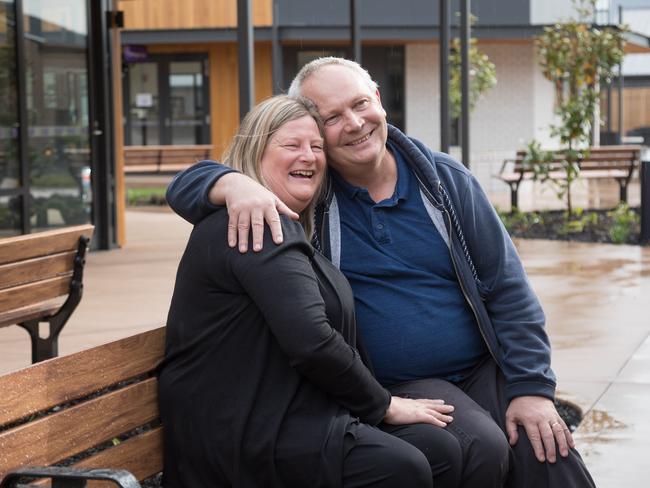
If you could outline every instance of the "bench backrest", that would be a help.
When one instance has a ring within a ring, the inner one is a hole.
[[[93,225],[83,225],[8,238],[0,239],[0,326],[14,324],[18,319],[23,320],[38,316],[42,310],[52,306],[53,301],[68,294],[73,274],[74,262],[81,236],[91,237],[94,229]]]
[[[201,160],[210,159],[213,145],[157,145],[155,146],[128,146],[124,148],[125,172],[177,172],[188,167]]]
[[[638,165],[640,160],[641,146],[601,146],[590,148],[587,157],[579,161],[580,170],[602,170],[619,169],[633,171]],[[525,151],[518,151],[515,158],[513,170],[517,172],[532,171],[532,168],[524,165]],[[564,159],[564,154],[560,151],[554,151],[554,159],[550,164],[550,170],[562,170],[561,164]]]
[[[72,464],[76,467],[95,468],[126,469],[140,480],[154,475],[162,470],[162,428],[158,423],[157,380],[152,373],[164,355],[164,328],[160,328],[70,355],[48,360],[0,377],[0,480],[10,470],[26,466],[48,466],[92,449],[92,454]],[[134,435],[118,443],[111,441],[129,432]],[[88,486],[109,486],[104,482],[90,482]]]

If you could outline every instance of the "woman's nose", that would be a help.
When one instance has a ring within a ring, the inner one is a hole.
[[[303,147],[301,158],[302,160],[308,162],[314,162],[316,159],[315,153],[312,149],[310,144],[308,144]]]

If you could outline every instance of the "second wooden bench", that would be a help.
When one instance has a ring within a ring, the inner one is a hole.
[[[15,324],[25,328],[30,335],[32,347],[32,361],[36,362],[58,355],[58,336],[80,301],[83,289],[83,272],[86,250],[94,229],[93,225],[82,225],[8,238],[0,239],[0,328]],[[49,332],[42,338],[39,330],[41,323],[48,323]]]
[[[579,161],[580,173],[579,178],[586,179],[615,179],[619,185],[619,196],[621,202],[627,202],[627,189],[634,172],[639,166],[641,151],[641,146],[602,146],[590,148],[587,157]],[[533,179],[535,175],[534,163],[526,163],[526,151],[518,151],[514,160],[505,160],[497,177],[509,185],[511,192],[511,209],[518,208],[518,192],[521,182]],[[548,176],[552,179],[566,179],[566,173],[563,169],[562,164],[564,158],[562,152],[554,152],[554,160],[548,163]]]

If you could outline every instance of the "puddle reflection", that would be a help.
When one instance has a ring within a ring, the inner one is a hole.
[[[627,429],[628,425],[617,419],[607,412],[602,410],[593,409],[584,416],[579,428],[580,434],[591,439],[597,438],[598,441],[609,442],[607,441],[613,440],[602,436],[614,431],[619,431],[623,429]]]

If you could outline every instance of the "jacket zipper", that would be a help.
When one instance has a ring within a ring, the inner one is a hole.
[[[492,349],[486,337],[475,307],[467,292],[463,281],[460,277],[452,249],[450,247],[450,256],[461,290],[466,301],[469,305],[475,318],[479,331],[490,354],[498,366],[500,363]],[[451,228],[451,219],[447,211],[445,209],[445,215]],[[453,238],[450,234],[450,241],[451,243]]]
[[[475,319],[480,333],[489,352],[497,365],[501,365],[490,345],[486,337],[477,312],[475,307],[466,290],[465,285],[459,273],[452,247],[453,241],[452,231],[453,227],[450,216],[447,209],[443,206],[444,214],[447,220],[450,246],[450,258],[463,295],[470,308]],[[426,196],[430,199],[431,203],[435,205],[436,200],[430,192],[422,183],[418,175],[416,174],[420,187],[424,191]],[[441,183],[439,181],[437,186],[441,187]]]

